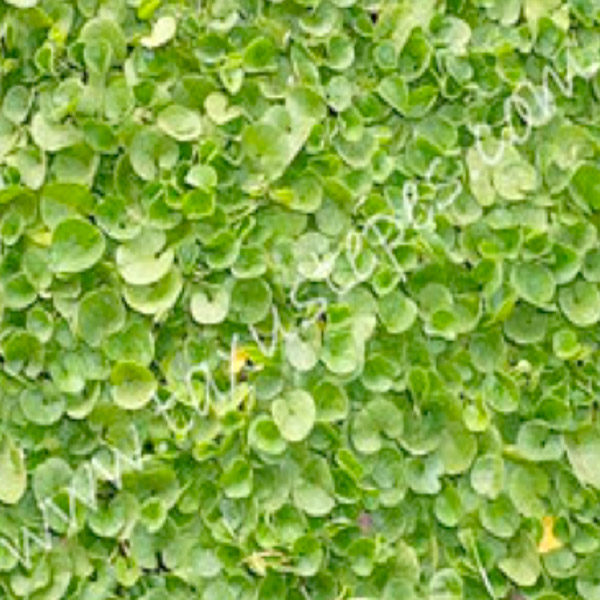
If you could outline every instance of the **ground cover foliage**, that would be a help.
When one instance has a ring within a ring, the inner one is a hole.
[[[38,600],[139,598],[145,600],[357,600],[600,599],[600,432],[597,413],[600,256],[599,2],[592,0],[0,0],[0,359],[0,598]]]

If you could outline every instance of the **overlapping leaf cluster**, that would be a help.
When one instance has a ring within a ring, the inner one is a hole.
[[[0,597],[9,599],[278,600],[600,599],[600,433],[597,410],[600,303],[600,147],[599,108],[600,4],[592,0],[0,0],[0,215],[2,318],[0,337]],[[133,437],[141,441],[142,465],[121,459],[135,452]],[[86,501],[91,471],[96,488]]]

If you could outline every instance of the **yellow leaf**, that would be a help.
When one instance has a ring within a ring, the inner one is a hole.
[[[543,554],[547,553],[562,547],[562,543],[554,534],[554,526],[556,519],[552,516],[546,516],[542,518],[543,534],[538,546],[538,551]]]
[[[231,369],[234,374],[238,374],[246,364],[249,358],[249,354],[245,349],[241,348],[236,348],[233,354],[231,361]]]

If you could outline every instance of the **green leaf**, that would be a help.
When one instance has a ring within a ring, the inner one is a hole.
[[[340,421],[346,418],[349,410],[349,401],[346,393],[343,387],[332,381],[322,380],[311,391],[314,401],[316,409],[316,420],[322,422],[331,422]]]
[[[126,302],[135,310],[143,314],[152,315],[158,315],[170,309],[176,302],[181,292],[183,284],[181,274],[177,269],[173,268],[164,276],[160,280],[153,284],[142,286],[134,286],[128,285],[124,288],[123,293]]]
[[[131,140],[129,147],[129,158],[131,162],[131,166],[137,175],[145,181],[151,181],[155,179],[159,172],[173,168],[177,161],[179,154],[177,143],[156,129],[146,127],[138,130]],[[179,126],[184,127],[191,124],[193,127],[197,115],[188,120],[184,119],[180,122],[176,120]],[[166,123],[169,129],[175,125],[167,118]],[[172,112],[168,107],[166,117]],[[178,115],[178,108],[173,111]],[[190,133],[189,129],[182,134]],[[178,134],[179,130],[174,131]]]
[[[398,291],[393,291],[379,299],[378,313],[384,325],[389,333],[396,334],[402,333],[410,328],[415,322],[417,315],[417,306],[414,301]]]
[[[574,174],[571,180],[570,188],[572,196],[583,206],[596,210],[600,208],[600,187],[599,182],[600,169],[594,164],[585,163],[580,166]]]
[[[146,365],[150,363],[154,357],[155,347],[152,329],[150,324],[142,320],[132,319],[128,323],[123,326],[119,327],[117,331],[104,340],[103,348],[108,357],[116,361],[131,361]]]
[[[27,116],[32,102],[31,92],[25,86],[19,85],[13,85],[5,94],[2,104],[2,112],[6,118],[16,124],[23,122]]]
[[[298,442],[306,438],[312,429],[314,425],[316,417],[316,411],[314,401],[311,395],[305,391],[297,389],[287,392],[281,397],[276,399],[271,406],[271,412],[275,423],[284,439],[291,442]]]
[[[574,474],[583,485],[590,485],[595,488],[600,489],[600,464],[597,459],[598,453],[600,450],[600,432],[594,427],[590,426],[586,426],[575,432],[565,435],[565,445],[568,458],[573,470]]]
[[[438,571],[434,574],[429,583],[429,598],[432,600],[459,600],[463,598],[463,583],[461,578],[457,572],[449,567]]]
[[[293,551],[296,558],[294,570],[297,574],[303,577],[311,577],[317,574],[322,565],[324,554],[321,544],[318,539],[309,535],[306,535],[296,540],[293,547]]]
[[[147,48],[156,48],[164,45],[168,42],[175,36],[177,25],[177,20],[172,16],[166,15],[159,18],[153,23],[151,33],[147,36],[142,37],[140,41],[143,46]]]
[[[16,309],[24,309],[35,301],[37,296],[36,291],[23,273],[18,273],[8,278],[4,284],[4,303],[7,308]]]
[[[87,186],[91,185],[95,176],[98,165],[98,157],[91,148],[83,144],[77,144],[58,152],[53,161],[51,167],[51,172],[57,180],[63,183],[81,184]]]
[[[278,427],[270,417],[264,415],[254,418],[250,424],[248,432],[248,441],[251,446],[260,452],[272,455],[280,455],[285,451],[287,444],[281,435]]]
[[[66,405],[64,396],[60,395],[57,390],[47,385],[39,389],[31,388],[23,390],[19,398],[19,404],[22,411],[27,420],[38,425],[48,426],[58,422],[65,410]]]
[[[496,375],[492,374],[486,376],[483,382],[482,387],[483,399],[496,411],[503,413],[510,413],[516,411],[519,406],[519,389],[514,380],[508,376],[500,374]]]
[[[567,318],[574,324],[580,327],[588,327],[596,323],[600,318],[600,294],[596,285],[593,283],[582,281],[576,281],[575,283],[563,288],[559,292],[559,304],[561,309]]]
[[[215,196],[213,192],[201,189],[196,190],[192,190],[185,195],[182,202],[182,210],[188,219],[201,219],[205,217],[208,217],[214,213],[215,209]]]
[[[91,40],[86,43],[83,49],[83,55],[84,61],[88,69],[92,73],[102,75],[108,71],[112,58],[112,50],[111,46],[107,40],[97,39],[99,40]]]
[[[515,266],[513,273],[512,279],[515,289],[520,297],[529,302],[536,305],[544,305],[550,302],[554,296],[556,285],[554,279],[550,270],[543,266],[535,263],[522,263]]]
[[[100,200],[99,204],[96,208],[96,218],[99,225],[109,237],[121,241],[130,240],[137,236],[141,230],[141,224],[134,217],[130,209],[129,210],[124,199],[120,197],[110,195]]]
[[[463,508],[460,493],[453,487],[448,485],[444,487],[441,493],[436,496],[434,507],[435,516],[445,527],[453,527],[457,525],[463,512]]]
[[[77,273],[88,269],[98,262],[104,253],[105,247],[104,237],[96,227],[87,221],[76,218],[69,218],[60,222],[53,232],[50,250],[50,261],[51,267],[55,272],[66,273]]]
[[[0,503],[9,504],[17,504],[25,492],[27,485],[27,471],[26,469],[23,450],[18,446],[14,442],[10,437],[4,435],[0,443],[0,477],[2,481],[2,485],[0,488]]]
[[[368,577],[372,572],[375,565],[375,543],[373,539],[362,538],[354,541],[349,547],[347,552],[351,567],[355,574],[361,577]]]
[[[253,278],[254,279],[239,280],[235,281],[231,293],[231,297],[229,309],[229,314],[238,321],[242,323],[249,324],[257,323],[265,318],[269,311],[272,300],[272,293],[269,286],[263,279]]]
[[[507,557],[500,559],[498,565],[501,571],[505,573],[508,577],[518,585],[526,587],[534,586],[541,572],[540,560],[533,542],[523,533],[511,545],[510,552]]]
[[[99,16],[91,19],[86,22],[81,29],[79,38],[84,44],[104,41],[110,46],[114,62],[117,63],[121,61],[125,58],[127,50],[127,42],[123,32],[116,19],[109,12],[109,16]]]
[[[112,122],[117,122],[124,118],[134,107],[134,97],[132,89],[128,86],[124,77],[114,77],[107,86],[105,92],[103,105],[105,114],[107,119]]]
[[[492,176],[493,185],[501,196],[512,201],[523,200],[527,194],[535,190],[538,185],[538,180],[537,173],[534,167],[526,161],[514,147],[509,146],[500,163],[494,170]]]
[[[497,369],[501,368],[505,353],[506,347],[503,336],[499,330],[491,330],[477,333],[472,337],[469,347],[471,358],[475,367],[481,372],[486,373],[492,372]]]
[[[273,71],[276,67],[277,50],[272,40],[266,37],[257,37],[245,48],[242,61],[244,69],[251,72]]]
[[[400,113],[404,115],[408,112],[409,100],[409,93],[404,79],[399,75],[391,75],[383,79],[382,79],[377,89],[378,94],[382,97],[382,99]]]
[[[148,285],[156,282],[166,275],[174,262],[174,252],[172,248],[163,249],[167,238],[164,232],[147,229],[141,231],[136,237],[119,246],[115,254],[116,263],[120,274],[128,284],[137,285]]]
[[[22,371],[27,377],[36,377],[41,371],[43,364],[44,351],[41,343],[36,337],[27,332],[17,330],[7,335],[2,341],[1,348],[5,363],[5,370],[10,374],[15,375]]]
[[[328,370],[335,374],[341,375],[345,375],[352,372],[358,367],[360,359],[360,347],[356,339],[351,330],[345,329],[333,329],[327,328],[324,336],[321,359],[326,366]]]
[[[253,473],[246,461],[242,458],[238,458],[233,461],[223,472],[219,481],[220,485],[223,489],[225,494],[228,498],[243,498],[247,497],[251,494],[253,485]]]
[[[517,304],[512,311],[505,323],[504,328],[505,333],[510,339],[519,344],[532,344],[540,342],[546,334],[547,322],[546,314],[527,304]]]
[[[198,138],[202,131],[202,122],[200,116],[195,112],[183,106],[177,105],[170,105],[162,110],[157,117],[157,123],[160,129],[173,138],[179,141],[190,141]]]
[[[73,471],[66,461],[57,457],[51,457],[44,460],[36,466],[33,472],[32,483],[32,490],[36,499],[41,502],[56,495],[60,492],[65,490],[69,483],[73,475]]]
[[[150,401],[157,389],[157,384],[153,374],[149,369],[140,364],[130,361],[117,362],[111,372],[110,380],[111,384],[111,393],[115,402],[118,406],[127,410],[137,410],[143,407]]]
[[[264,175],[269,180],[276,179],[283,171],[289,162],[290,148],[290,142],[278,127],[268,123],[257,123],[248,126],[243,130],[241,145],[244,155],[248,160],[253,170]]]
[[[7,4],[9,4],[18,8],[30,8],[36,6],[38,2],[38,0],[6,0]]]
[[[315,343],[313,342],[319,334],[313,327],[312,336],[313,340],[304,340],[298,333],[294,333],[287,335],[284,343],[286,357],[288,361],[297,371],[302,372],[311,370],[317,362],[318,358],[316,350],[314,347]]]
[[[207,190],[213,188],[217,185],[218,177],[214,168],[208,165],[200,164],[191,167],[187,173],[185,179],[187,184]]]
[[[490,499],[497,498],[504,486],[505,473],[502,458],[494,454],[487,454],[478,457],[475,461],[470,474],[471,485],[476,492]]]
[[[438,455],[434,454],[427,457],[411,457],[407,462],[407,469],[406,476],[408,485],[415,493],[419,494],[434,495],[439,493],[442,487],[440,479],[443,473],[444,468],[441,460]]]
[[[35,144],[43,150],[50,152],[56,152],[62,149],[77,144],[81,138],[80,132],[73,126],[69,124],[62,124],[49,122],[41,113],[36,113],[31,121],[31,135]]]
[[[120,296],[112,289],[105,287],[88,293],[83,298],[78,307],[77,320],[77,326],[80,336],[91,346],[98,346],[105,338],[121,329],[125,322],[125,311]]]
[[[600,581],[598,575],[598,568],[600,561],[597,554],[596,554],[585,559],[581,564],[577,579],[576,580],[576,588],[578,592],[584,600],[597,600],[600,596]]]
[[[161,498],[150,498],[143,503],[140,512],[140,520],[148,530],[152,533],[159,530],[165,522],[167,515],[167,508]]]
[[[123,496],[119,495],[113,498],[104,506],[102,506],[88,517],[88,523],[90,528],[95,535],[101,538],[112,538],[118,535],[125,524],[126,515],[125,512],[126,508]]]
[[[216,324],[224,321],[229,311],[230,296],[228,291],[224,286],[206,284],[192,294],[190,304],[191,315],[195,321],[201,324]]]
[[[305,467],[300,477],[294,482],[294,486],[292,492],[293,501],[297,507],[313,517],[322,517],[331,512],[335,505],[335,501],[333,497],[333,481],[327,465],[323,459],[313,458]]]
[[[543,421],[530,421],[522,424],[519,430],[517,438],[517,447],[522,455],[529,460],[536,461],[547,461],[560,460],[563,454],[564,450],[563,440],[559,433],[554,431]]]
[[[22,182],[28,187],[35,190],[39,189],[43,185],[47,172],[47,162],[45,153],[38,148],[33,146],[28,146],[19,149],[7,159],[7,163],[14,167],[19,173]]]
[[[485,529],[495,536],[505,539],[512,538],[516,532],[520,523],[520,516],[512,503],[506,495],[501,495],[493,501],[486,501],[480,506],[479,515],[482,524]]]
[[[441,436],[440,444],[437,450],[444,466],[445,473],[454,475],[465,472],[471,465],[477,453],[477,444],[475,436],[465,428],[461,422],[457,421],[448,421]]]

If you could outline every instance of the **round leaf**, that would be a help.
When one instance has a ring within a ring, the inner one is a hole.
[[[59,223],[53,233],[50,249],[50,261],[52,269],[57,272],[68,273],[77,273],[88,269],[98,262],[104,253],[105,247],[105,241],[100,231],[89,222],[76,218],[68,218]]]
[[[202,131],[202,122],[200,116],[195,112],[183,106],[177,105],[170,105],[161,111],[157,117],[157,123],[160,129],[173,138],[179,141],[190,141],[198,138]]]
[[[559,293],[559,304],[566,317],[574,324],[580,327],[588,327],[597,323],[600,318],[600,294],[596,284],[584,281],[578,281],[570,285],[561,289]]]
[[[532,304],[541,305],[549,303],[553,298],[556,286],[553,275],[550,270],[543,266],[535,263],[522,263],[515,266],[513,273],[513,284],[518,294],[524,299]]]
[[[280,431],[284,439],[291,442],[298,442],[306,438],[312,429],[316,418],[316,410],[313,398],[308,392],[301,390],[291,390],[272,402],[271,409],[273,419]]]
[[[540,342],[544,337],[546,333],[547,323],[547,319],[546,315],[532,306],[525,304],[517,304],[508,318],[505,323],[504,328],[506,334],[510,339],[519,344],[532,344]]]
[[[267,283],[261,279],[236,280],[231,293],[230,312],[238,321],[247,324],[252,324],[262,320],[268,315],[272,300],[272,294],[271,289]]]
[[[117,363],[113,368],[111,374],[111,390],[112,396],[116,404],[120,407],[129,410],[136,410],[141,408],[147,404],[153,396],[157,388],[157,383],[151,371],[142,365],[129,361]]]
[[[152,315],[163,313],[172,307],[176,302],[182,289],[183,284],[181,274],[177,269],[173,268],[164,276],[160,280],[153,284],[141,286],[132,286],[128,285],[124,288],[123,293],[126,302],[134,309],[143,314]]]
[[[138,236],[122,245],[118,248],[115,255],[117,266],[122,277],[130,285],[146,285],[154,283],[164,277],[171,267],[174,260],[174,251],[170,248],[162,251],[167,237],[162,231],[144,230]]]
[[[225,287],[214,285],[204,285],[201,289],[193,293],[191,297],[190,306],[191,315],[195,321],[201,324],[216,324],[224,321],[229,310],[229,304],[230,300],[229,293]]]

